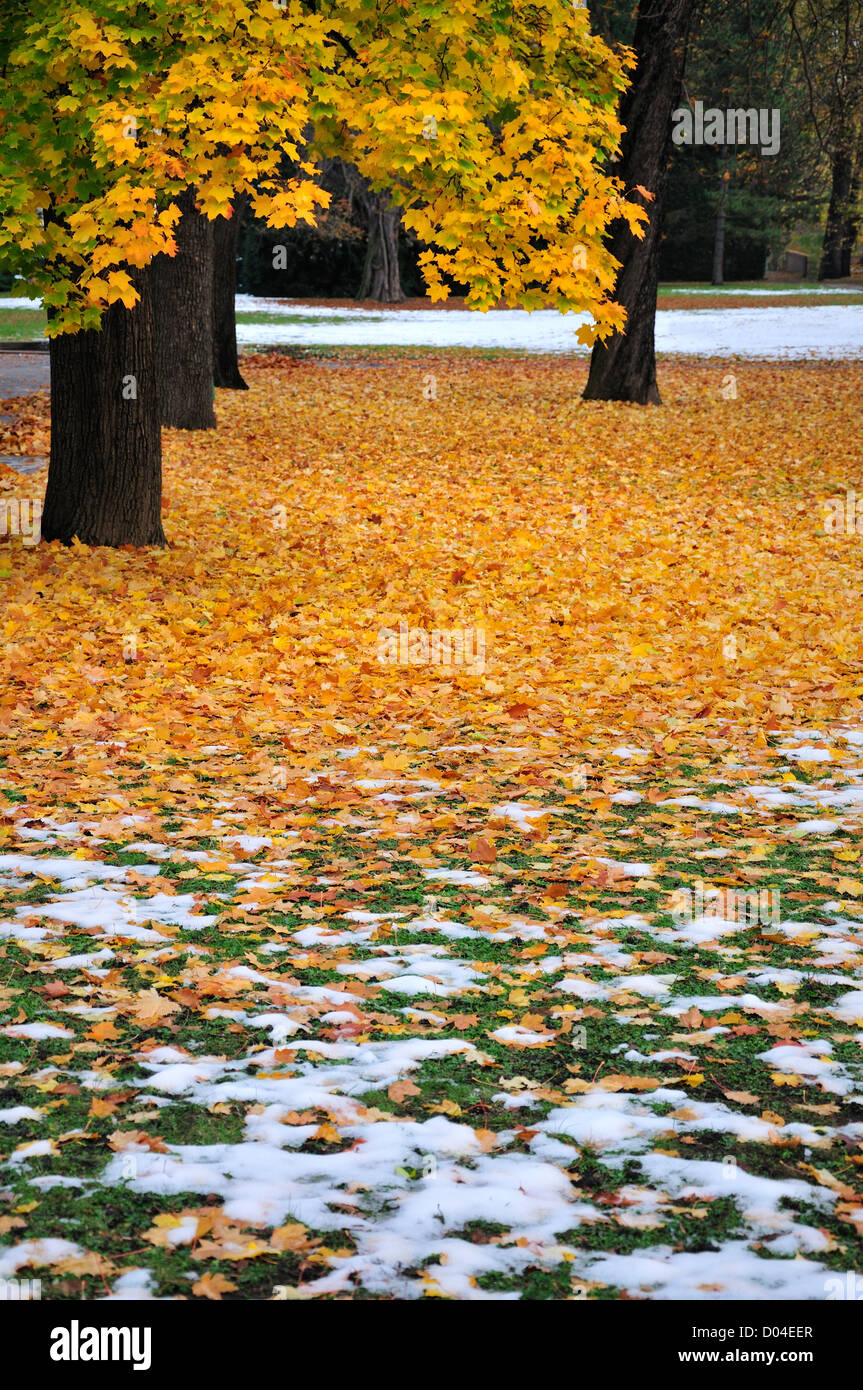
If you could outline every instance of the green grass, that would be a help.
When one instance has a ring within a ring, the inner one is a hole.
[[[766,294],[783,293],[821,293],[824,289],[819,283],[810,281],[790,282],[777,282],[762,280],[753,281],[726,282],[718,287],[707,281],[699,282],[663,282],[658,289],[659,296],[684,294],[688,292],[703,291],[714,293],[732,293],[744,290],[757,290]],[[859,297],[863,292],[863,284],[859,288],[852,286],[842,287],[843,291],[854,297]],[[839,296],[829,295],[832,302]]]
[[[301,360],[367,359],[371,355],[385,359],[408,360],[426,360],[429,355],[493,360],[502,359],[521,359],[539,354],[529,354],[526,349],[488,348],[436,345],[427,347],[377,343],[356,345],[342,344],[321,345],[313,344],[281,344],[268,342],[260,344],[244,344],[241,349],[242,354],[266,351]]]
[[[28,341],[43,337],[47,319],[42,309],[8,309],[0,307],[0,340],[9,341]]]
[[[287,326],[294,325],[303,325],[320,326],[326,324],[329,320],[328,316],[324,316],[296,313],[276,313],[265,311],[238,311],[236,315],[237,323],[245,324]],[[370,314],[363,318],[363,322],[382,322],[381,316],[374,314]]]

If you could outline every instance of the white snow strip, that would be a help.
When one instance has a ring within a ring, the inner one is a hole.
[[[283,324],[237,323],[239,344],[330,345],[376,345],[515,349],[529,352],[589,355],[589,349],[576,342],[576,329],[592,320],[585,314],[562,314],[554,310],[497,310],[486,313],[452,309],[405,310],[348,308],[292,304],[243,296],[237,301],[240,311],[258,311],[284,318]],[[659,352],[703,356],[789,359],[863,358],[863,305],[792,307],[778,305],[751,309],[658,310],[656,317],[656,345]],[[315,322],[290,322],[297,317]]]

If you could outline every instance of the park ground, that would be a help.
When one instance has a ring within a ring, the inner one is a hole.
[[[588,349],[576,341],[576,330],[589,316],[545,310],[530,313],[501,306],[488,314],[471,311],[458,297],[432,307],[427,299],[412,299],[394,306],[344,300],[262,298],[244,294],[237,296],[237,340],[245,349],[285,347],[304,355],[327,354],[335,347],[390,353],[394,348],[472,350],[495,354],[588,354]],[[863,282],[858,278],[824,285],[759,281],[715,287],[708,285],[663,285],[659,289],[656,338],[658,352],[682,355],[803,360],[859,360],[863,355]],[[23,297],[0,297],[0,345],[39,341],[47,323],[40,302]]]
[[[0,745],[0,1078],[0,1277],[40,1278],[43,1298],[821,1299],[850,1296],[863,1236],[863,682],[859,614],[861,548],[851,490],[861,476],[863,363],[663,359],[661,410],[582,402],[583,359],[353,351],[319,358],[258,354],[245,360],[250,392],[217,394],[217,432],[166,432],[165,522],[170,548],[143,552],[36,546],[11,535],[0,553],[5,602]],[[381,661],[381,633],[409,629],[481,633],[485,660],[461,667]],[[48,439],[45,394],[6,400],[5,451],[39,455]],[[45,475],[5,472],[0,500],[40,495]],[[724,893],[719,916],[696,909],[711,888]]]

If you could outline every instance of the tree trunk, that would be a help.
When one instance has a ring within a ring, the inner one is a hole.
[[[640,183],[655,195],[648,207],[650,218],[643,240],[634,237],[622,219],[613,226],[609,244],[612,255],[621,263],[614,298],[627,310],[626,330],[594,345],[584,399],[660,404],[656,375],[654,331],[658,282],[658,256],[671,149],[672,113],[679,100],[689,32],[701,0],[640,0],[633,43],[638,61],[631,85],[621,100],[620,119],[624,127],[620,157],[613,170],[628,190]]]
[[[847,256],[848,270],[843,269],[843,244],[847,243],[853,175],[851,155],[846,151],[835,152],[832,160],[831,179],[831,193],[822,248],[822,255],[818,276],[819,280],[842,278],[850,272],[850,247]]]
[[[50,340],[51,395],[51,438],[49,472],[42,519],[42,539],[70,544],[74,536],[89,546],[165,546],[161,520],[161,443],[150,270],[129,270],[141,301],[130,311],[118,301],[105,312],[101,329],[64,335]]]
[[[386,195],[371,195],[377,206],[370,208],[368,216],[368,237],[366,255],[360,287],[356,296],[358,300],[369,299],[382,302],[394,303],[403,301],[406,297],[401,288],[398,255],[398,243],[401,209],[388,207]]]
[[[249,389],[239,370],[236,334],[235,302],[236,284],[236,259],[239,234],[249,195],[240,194],[235,197],[232,217],[218,217],[213,224],[214,246],[213,281],[214,323],[213,379],[216,387],[237,390]]]
[[[177,198],[182,213],[174,232],[178,250],[173,257],[163,254],[154,258],[152,264],[156,330],[156,353],[163,426],[193,430],[214,428],[216,423],[213,405],[213,228],[209,218],[196,210],[194,189],[188,189]]]
[[[375,193],[368,182],[353,165],[345,164],[343,168],[348,189],[361,208],[367,227],[367,247],[361,282],[356,295],[357,300],[371,299],[381,302],[397,303],[405,299],[400,280],[398,251],[401,209],[391,205],[388,192]]]
[[[842,240],[840,247],[840,265],[842,278],[849,278],[851,274],[851,264],[853,251],[856,244],[859,227],[859,220],[858,213],[860,185],[860,169],[856,165],[852,171],[848,202],[848,211],[844,220]]]
[[[727,215],[727,199],[730,176],[727,164],[727,152],[724,146],[721,152],[721,165],[720,184],[715,221],[712,273],[712,285],[720,285],[724,284],[724,259]]]
[[[859,228],[857,216],[850,216],[845,220],[840,256],[841,278],[850,278],[852,257],[853,251],[856,244]]]

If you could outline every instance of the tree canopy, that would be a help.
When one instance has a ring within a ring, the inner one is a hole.
[[[617,101],[626,84],[627,58],[590,33],[587,12],[562,0],[426,0],[419,4],[358,0],[336,3],[155,0],[130,5],[123,0],[36,0],[9,38],[0,115],[0,254],[49,307],[52,334],[97,326],[106,306],[137,301],[131,270],[172,247],[178,194],[193,186],[199,208],[212,218],[229,210],[236,193],[249,192],[254,212],[276,227],[312,220],[329,196],[318,186],[316,159],[334,154],[349,158],[376,187],[387,187],[427,246],[423,267],[432,298],[445,298],[447,273],[468,285],[471,305],[487,309],[504,297],[516,304],[592,311],[596,322],[581,332],[587,342],[622,325],[624,314],[611,300],[616,266],[603,242],[610,223],[622,215],[637,232],[645,214],[605,168],[620,143]]]

